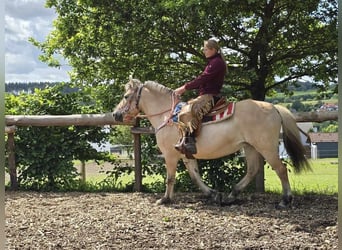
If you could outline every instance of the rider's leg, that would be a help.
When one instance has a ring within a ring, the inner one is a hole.
[[[189,130],[188,126],[180,126],[181,133],[181,137],[178,143],[176,145],[175,143],[175,148],[184,154],[186,150],[186,152],[192,154],[196,154],[197,152],[196,145],[195,134],[194,132],[190,132],[190,128]]]
[[[182,136],[179,142],[175,146],[176,149],[183,153],[185,151],[191,154],[195,154],[197,153],[195,136],[195,132],[200,126],[201,121],[204,115],[209,112],[213,105],[213,99],[212,95],[203,95],[189,101],[187,106],[184,107],[178,116],[179,120],[179,126]]]

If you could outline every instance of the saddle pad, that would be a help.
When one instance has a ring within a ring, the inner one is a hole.
[[[235,106],[235,102],[230,102],[224,110],[214,115],[205,115],[202,120],[203,123],[218,122],[222,120],[224,120],[230,118],[234,113]]]
[[[233,115],[235,107],[235,102],[232,102],[227,105],[227,106],[223,111],[217,114],[213,115],[207,115],[203,117],[202,122],[204,123],[217,122],[227,119]],[[182,108],[184,106],[188,104],[185,102],[179,102],[176,106],[173,113],[172,118],[171,118],[173,122],[178,122],[178,114]]]
[[[171,118],[173,122],[178,122],[178,115],[181,110],[183,106],[187,105],[187,103],[185,102],[180,102],[175,106],[172,116],[172,118]]]

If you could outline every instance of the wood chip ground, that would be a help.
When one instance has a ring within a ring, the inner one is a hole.
[[[6,228],[6,249],[128,249],[261,249],[338,249],[337,228],[337,196],[304,195],[295,197],[293,208],[283,211],[275,209],[275,204],[280,200],[280,195],[266,194],[247,195],[240,197],[239,204],[224,207],[208,204],[199,193],[176,193],[174,204],[163,206],[159,206],[155,204],[156,199],[160,198],[162,194],[130,193],[52,193],[12,192],[6,191],[5,202]]]

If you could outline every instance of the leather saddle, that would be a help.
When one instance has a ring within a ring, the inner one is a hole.
[[[230,103],[230,102],[227,101],[226,97],[221,97],[215,104],[209,112],[202,118],[202,122],[205,122],[212,121],[212,117],[217,115],[218,114],[222,112],[227,108]]]

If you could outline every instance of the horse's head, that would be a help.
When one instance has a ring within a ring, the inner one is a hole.
[[[143,85],[142,84],[139,80],[130,78],[129,82],[125,85],[125,92],[123,98],[119,104],[118,104],[114,110],[113,115],[115,121],[123,122],[130,121],[139,113],[139,109],[138,107],[141,90]]]

